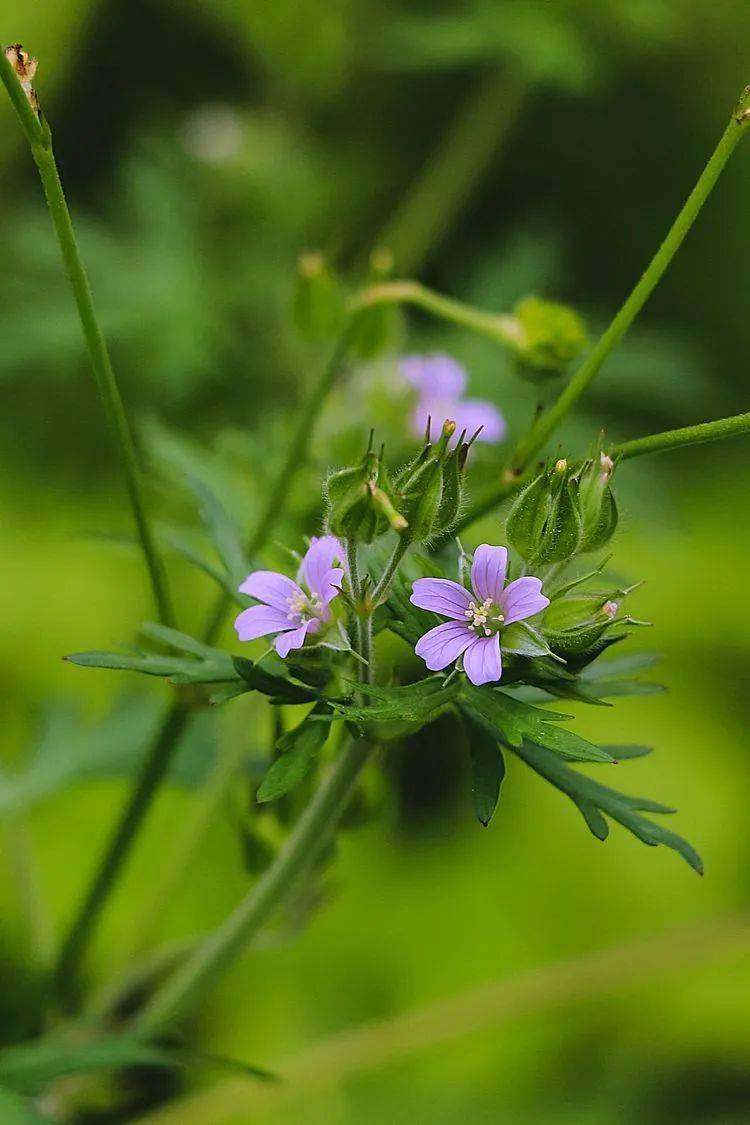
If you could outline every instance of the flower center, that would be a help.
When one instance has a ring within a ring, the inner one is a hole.
[[[286,598],[289,609],[287,619],[291,621],[299,619],[301,624],[315,617],[321,618],[322,601],[318,594],[307,595],[301,592]]]
[[[474,634],[487,637],[500,632],[504,624],[504,617],[498,605],[489,598],[478,604],[472,600],[464,614],[467,621],[467,627]]]

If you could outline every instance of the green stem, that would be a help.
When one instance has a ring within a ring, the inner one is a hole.
[[[622,443],[611,448],[608,453],[614,458],[624,460],[648,454],[661,452],[684,446],[703,443],[729,437],[738,436],[750,433],[750,412],[734,416],[654,434]]]
[[[510,462],[511,468],[466,511],[458,526],[459,531],[487,513],[518,489],[530,464],[596,376],[609,355],[626,333],[661,279],[694,223],[737,145],[750,124],[750,93],[746,89],[718,144],[694,188],[648,267],[605,332],[551,407],[539,417],[517,446]]]
[[[190,718],[190,709],[179,699],[168,711],[145,761],[133,792],[114,831],[108,847],[60,952],[54,978],[59,995],[66,1006],[71,1007],[77,997],[77,979],[83,954],[96,922],[128,856],[156,793],[167,772],[181,737]],[[283,508],[287,493],[297,472],[307,457],[312,432],[344,358],[351,338],[352,324],[350,319],[309,394],[301,404],[298,422],[256,527],[248,542],[248,555],[254,555],[270,533]],[[204,638],[209,644],[221,628],[232,603],[231,599],[223,595],[218,598],[204,632]]]
[[[379,304],[410,304],[436,317],[456,324],[486,336],[511,348],[517,345],[518,337],[514,319],[506,314],[489,313],[438,293],[415,281],[409,280],[394,280],[373,285],[363,290],[354,301],[354,309],[366,308]]]
[[[380,605],[385,599],[391,584],[395,576],[401,561],[408,550],[409,544],[399,539],[371,596],[371,600],[374,607]]]
[[[166,1026],[187,1007],[197,994],[238,956],[272,913],[292,892],[303,876],[309,873],[332,835],[348,804],[362,770],[370,756],[371,747],[363,741],[352,741],[339,755],[279,853],[263,875],[227,919],[166,982],[134,1020],[133,1029],[136,1033],[153,1033]]]
[[[693,225],[747,127],[740,105],[735,112],[696,184],[650,264],[601,338],[550,409],[541,415],[517,447],[512,463],[515,469],[523,470],[544,445],[598,373],[606,359],[628,330],[663,276]]]
[[[467,202],[519,116],[529,88],[528,77],[518,68],[506,67],[500,72],[494,71],[478,83],[461,105],[424,169],[409,190],[392,218],[375,243],[390,251],[399,271],[408,274],[416,274],[439,246],[455,219]]]
[[[159,618],[165,624],[174,625],[175,621],[163,561],[158,551],[143,497],[141,477],[129,424],[105,341],[95,313],[90,286],[80,254],[55,159],[48,125],[37,118],[7,58],[0,51],[0,74],[20,119],[39,173],[51,219],[57,236],[64,264],[74,296],[97,387],[117,449],[141,546],[147,567]]]

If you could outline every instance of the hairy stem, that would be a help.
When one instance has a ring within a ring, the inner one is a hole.
[[[624,460],[648,454],[661,452],[684,446],[703,443],[729,437],[738,436],[750,433],[750,412],[721,419],[666,431],[631,440],[614,446],[609,451],[611,457]]]
[[[49,212],[59,244],[65,268],[74,296],[97,387],[119,456],[140,543],[147,567],[159,618],[165,624],[174,626],[175,622],[163,561],[159,553],[143,497],[142,483],[131,431],[104,337],[95,312],[90,286],[80,254],[55,160],[48,125],[37,118],[7,58],[0,50],[0,73],[28,140],[42,184]]]
[[[372,603],[375,608],[384,601],[401,562],[408,549],[408,544],[399,539],[371,596]]]
[[[302,878],[309,873],[335,830],[348,804],[360,774],[371,753],[371,747],[363,741],[351,741],[341,752],[280,851],[263,875],[227,919],[166,982],[134,1020],[133,1029],[139,1033],[153,1033],[165,1027],[185,1010],[198,994],[234,961],[276,908],[286,900]]]
[[[119,876],[160,785],[165,777],[181,737],[189,721],[190,709],[179,699],[168,710],[145,760],[133,791],[114,830],[108,846],[59,954],[54,979],[58,994],[67,1008],[73,1006],[77,997],[77,979],[82,957],[97,920]],[[298,420],[258,522],[248,541],[248,554],[252,557],[267,539],[283,509],[287,493],[296,474],[308,455],[312,433],[348,349],[352,328],[351,320],[342,332],[318,378],[300,406]],[[204,632],[204,638],[209,644],[220,631],[232,602],[226,595],[220,595]]]

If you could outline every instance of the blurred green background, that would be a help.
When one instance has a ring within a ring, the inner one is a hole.
[[[174,496],[156,464],[191,465],[219,483],[228,505],[247,526],[283,438],[289,407],[321,358],[290,329],[289,305],[298,253],[321,248],[349,277],[362,278],[372,246],[392,248],[399,272],[491,309],[504,310],[530,291],[574,304],[596,332],[627,294],[693,184],[750,72],[745,0],[406,3],[396,1],[100,0],[4,0],[1,33],[40,58],[37,82],[117,370],[150,463],[153,500],[175,520]],[[602,847],[569,806],[514,759],[494,823],[483,831],[471,817],[464,750],[443,723],[386,760],[389,785],[378,821],[345,837],[321,909],[282,918],[218,987],[190,1029],[194,1042],[214,1052],[291,1070],[317,1040],[611,945],[710,923],[684,964],[667,942],[650,972],[633,953],[610,989],[584,984],[561,998],[545,986],[502,1021],[483,1017],[480,999],[454,1038],[402,1051],[396,1024],[389,1050],[356,1065],[334,1051],[280,1092],[210,1074],[203,1102],[164,1109],[158,1121],[451,1125],[461,1123],[750,1122],[750,944],[722,948],[750,896],[747,750],[750,611],[745,593],[750,521],[747,447],[741,440],[628,465],[620,473],[623,515],[615,562],[625,576],[647,580],[632,609],[657,625],[644,643],[666,655],[659,675],[669,694],[579,714],[580,731],[605,741],[653,744],[658,754],[623,766],[617,783],[678,805],[677,826],[705,856],[704,881],[664,849],[648,850],[619,831]],[[5,1042],[32,1031],[43,960],[73,910],[124,796],[124,780],[165,690],[75,669],[60,663],[64,652],[125,640],[152,611],[138,555],[118,538],[130,520],[33,167],[9,108],[1,102],[0,439],[2,758],[6,772],[20,769],[39,745],[60,770],[85,737],[91,763],[72,786],[3,812],[0,1035]],[[748,408],[749,149],[740,149],[636,329],[608,365],[566,435],[580,449],[602,425],[616,440]],[[209,805],[205,776],[247,748],[265,752],[269,735],[259,712],[243,700],[197,730],[156,808],[97,937],[89,972],[95,985],[144,931],[144,941],[200,934],[221,920],[248,886],[241,832],[249,817],[241,775]],[[472,393],[495,400],[518,433],[538,396],[495,345],[415,316],[394,325],[393,352],[449,350],[468,366]],[[330,405],[308,477],[295,492],[281,540],[308,526],[318,472],[342,454],[346,427],[360,444],[372,409],[365,372]],[[153,903],[155,878],[200,800],[210,826],[173,901]],[[200,621],[212,591],[176,560],[171,570],[188,629]],[[128,1120],[181,1085],[133,1080]],[[499,537],[497,517],[472,530],[471,544]],[[94,1107],[87,1121],[115,1120]]]

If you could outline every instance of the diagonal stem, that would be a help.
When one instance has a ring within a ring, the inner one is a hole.
[[[489,512],[507,496],[517,490],[524,473],[598,373],[609,355],[628,330],[663,276],[693,225],[736,147],[750,125],[750,86],[743,94],[717,146],[684,205],[646,270],[598,342],[550,408],[539,417],[518,444],[510,462],[510,467],[494,487],[488,490],[469,508],[460,521],[459,530]]]

